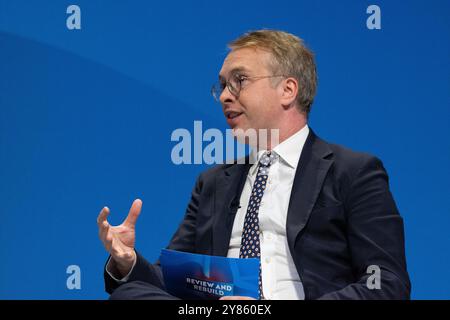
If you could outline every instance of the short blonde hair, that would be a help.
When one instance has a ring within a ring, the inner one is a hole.
[[[310,111],[316,93],[317,83],[317,76],[314,55],[304,44],[302,39],[292,34],[282,31],[263,29],[265,30],[249,31],[227,45],[231,50],[235,50],[245,48],[256,48],[268,51],[272,54],[273,60],[270,66],[274,75],[283,75],[295,78],[298,81],[299,89],[296,100],[299,111],[308,115]]]

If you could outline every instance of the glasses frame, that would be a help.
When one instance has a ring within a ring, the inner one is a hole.
[[[228,87],[229,92],[238,99],[241,91],[243,89],[242,82],[246,80],[253,80],[253,82],[262,79],[272,78],[279,77],[287,77],[284,75],[277,75],[255,76],[246,76],[235,73],[230,78],[236,81],[236,87],[235,89],[230,79],[226,80],[225,84],[219,81],[214,84],[211,89],[211,93],[214,98],[217,102],[220,102],[220,97],[224,90]]]

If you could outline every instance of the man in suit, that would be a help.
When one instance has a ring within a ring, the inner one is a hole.
[[[169,244],[168,249],[211,255],[245,258],[255,256],[260,258],[260,297],[266,299],[410,299],[410,283],[405,262],[403,223],[389,189],[387,174],[380,160],[371,155],[355,152],[338,145],[328,143],[319,138],[307,124],[308,116],[316,90],[317,77],[313,55],[298,37],[282,31],[260,30],[244,34],[230,44],[230,50],[219,74],[219,84],[213,87],[213,95],[220,101],[226,120],[239,138],[249,142],[248,136],[241,134],[249,130],[274,129],[278,132],[278,143],[257,141],[245,164],[219,165],[201,174],[196,183],[183,220]],[[112,299],[177,299],[166,292],[159,264],[150,264],[135,249],[135,224],[143,204],[139,199],[134,202],[124,223],[114,227],[107,222],[108,208],[103,208],[97,220],[101,239],[110,255],[104,271],[106,288]],[[375,286],[371,283],[374,274],[380,276]],[[247,297],[230,297],[226,299],[250,299]]]

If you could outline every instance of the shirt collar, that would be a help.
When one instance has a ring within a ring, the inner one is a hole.
[[[289,166],[294,169],[296,169],[299,161],[302,150],[307,138],[309,133],[309,128],[307,124],[305,126],[280,144],[273,148],[273,152],[275,152],[280,158],[283,161]],[[263,155],[267,150],[262,150],[256,151],[256,149],[252,149],[250,156],[251,163],[257,164]],[[256,170],[257,165],[255,165],[253,170]]]

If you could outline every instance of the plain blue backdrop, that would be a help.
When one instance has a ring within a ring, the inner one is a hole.
[[[194,1],[36,1],[0,0],[0,299],[104,299],[102,272],[107,254],[97,238],[96,216],[105,204],[111,208],[111,223],[118,225],[126,215],[133,199],[140,197],[144,204],[137,228],[137,247],[149,260],[155,260],[181,221],[196,177],[207,165],[173,165],[170,155],[175,143],[169,139],[175,128],[193,129],[194,120],[203,120],[203,128],[227,129],[221,110],[209,93],[226,53],[226,44],[246,31],[263,28],[281,29],[299,35],[316,54],[319,86],[309,125],[324,139],[381,157],[390,177],[391,188],[405,222],[407,261],[415,299],[450,299],[450,293],[450,93],[450,1],[361,1]],[[77,264],[81,269],[81,290],[67,290],[66,267]],[[367,7],[372,4],[381,7],[381,31],[366,28]],[[81,8],[81,30],[68,30],[66,8],[75,3]]]

